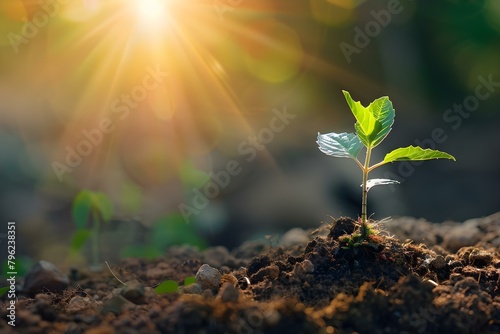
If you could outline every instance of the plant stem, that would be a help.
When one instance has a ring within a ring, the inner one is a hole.
[[[383,165],[387,164],[387,162],[383,161],[382,161],[378,163],[373,165],[370,167],[368,169],[369,172]]]
[[[367,193],[368,195],[367,183],[369,171],[369,164],[371,156],[371,148],[369,145],[367,148],[365,161],[363,169],[363,173],[362,194],[362,212],[361,216],[362,220],[361,231],[361,235],[364,240],[368,235],[367,215]]]
[[[99,239],[100,228],[100,224],[99,215],[97,211],[98,210],[93,209],[92,212],[93,225],[92,230],[92,259],[91,270],[94,271],[100,271],[102,270],[102,266],[100,263],[100,250],[99,245],[100,237]]]

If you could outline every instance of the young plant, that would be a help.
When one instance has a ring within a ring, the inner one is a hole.
[[[396,149],[385,155],[382,161],[372,165],[370,163],[372,150],[384,140],[391,130],[394,122],[395,112],[391,102],[387,96],[380,97],[365,107],[358,101],[353,100],[349,92],[343,91],[346,100],[356,120],[355,126],[356,133],[338,133],[318,134],[317,141],[320,151],[330,156],[353,159],[363,172],[362,185],[362,207],[360,232],[362,240],[366,240],[371,230],[367,222],[367,198],[368,192],[373,186],[399,183],[398,181],[389,179],[368,179],[369,172],[388,163],[399,161],[409,161],[439,159],[456,159],[451,155],[441,151],[411,146]],[[358,160],[358,156],[364,145],[366,149],[366,155],[363,163]]]
[[[172,293],[176,292],[180,292],[179,286],[177,282],[173,280],[166,280],[157,285],[154,289],[154,291],[158,294]],[[184,287],[188,286],[188,285],[196,283],[196,279],[195,276],[189,276],[184,279]]]
[[[10,287],[8,286],[0,288],[0,297],[2,297],[8,290],[9,292]]]
[[[92,258],[90,269],[94,271],[102,271],[102,266],[100,259],[100,235],[101,225],[107,222],[111,219],[113,212],[113,204],[106,194],[99,192],[95,192],[88,190],[83,190],[78,193],[73,202],[72,209],[72,216],[77,228],[71,243],[71,251],[74,253],[80,251],[88,238],[91,238],[92,244],[91,250]],[[89,218],[91,218],[92,223],[90,227],[88,225]]]

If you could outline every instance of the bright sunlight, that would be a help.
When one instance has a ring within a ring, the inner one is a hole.
[[[159,26],[163,24],[167,19],[167,11],[166,0],[143,0],[139,1],[135,0],[130,0],[136,11],[139,21],[140,19],[141,24],[145,24],[149,26]]]

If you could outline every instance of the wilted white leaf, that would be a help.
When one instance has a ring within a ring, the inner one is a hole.
[[[369,179],[371,180],[367,180],[367,191],[369,191],[372,187],[380,185],[399,184],[400,184],[400,182],[395,180],[387,179]],[[362,184],[361,187],[363,186]]]

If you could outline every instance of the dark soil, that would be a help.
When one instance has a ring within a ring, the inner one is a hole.
[[[163,258],[152,260],[128,259],[111,266],[117,277],[128,283],[123,285],[107,271],[99,274],[72,271],[70,287],[62,292],[39,292],[29,295],[19,296],[16,306],[16,327],[7,325],[7,302],[4,297],[0,311],[0,333],[85,333],[94,334],[117,333],[433,333],[500,333],[500,263],[499,250],[485,242],[451,251],[436,245],[417,244],[409,240],[403,242],[384,233],[373,236],[369,241],[355,247],[345,246],[345,234],[356,229],[356,222],[348,218],[341,218],[309,234],[309,240],[301,243],[288,242],[286,247],[265,242],[247,243],[231,252],[222,247],[211,248],[202,252],[187,247],[171,249]],[[170,278],[181,284],[186,277],[195,275],[202,264],[207,264],[219,270],[223,277],[213,289],[202,290],[199,284],[182,287],[180,292],[157,295],[151,287]]]

